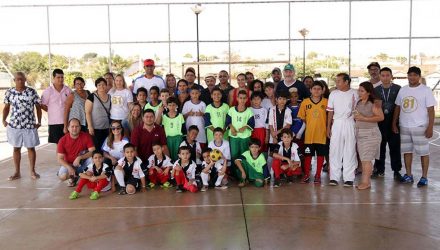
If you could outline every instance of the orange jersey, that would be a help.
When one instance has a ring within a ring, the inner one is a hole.
[[[298,113],[298,117],[305,121],[306,125],[305,134],[305,144],[314,144],[312,143],[321,144],[326,144],[326,137],[327,115],[326,111],[328,100],[329,99],[323,98],[317,103],[314,103],[310,97],[301,102],[300,108]]]

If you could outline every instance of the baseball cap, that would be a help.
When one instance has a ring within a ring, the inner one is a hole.
[[[146,59],[145,61],[144,59],[144,66],[155,66],[155,64],[154,60],[150,59]]]
[[[409,68],[407,74],[414,73],[420,76],[421,74],[421,69],[419,67],[413,66]]]
[[[379,69],[381,68],[378,62],[371,62],[367,67],[367,69],[371,69],[369,68],[373,66],[380,68]]]
[[[276,67],[274,69],[273,67],[272,74],[276,72],[281,73],[281,72],[280,68]]]
[[[284,70],[289,70],[294,71],[295,69],[293,65],[289,63],[290,64],[286,64],[284,67]]]

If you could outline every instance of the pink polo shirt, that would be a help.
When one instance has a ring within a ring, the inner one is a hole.
[[[47,113],[48,111],[48,125],[64,124],[64,112],[65,104],[67,97],[71,94],[71,89],[64,85],[62,90],[59,93],[52,85],[44,91],[42,95],[41,102],[42,104],[48,107]]]

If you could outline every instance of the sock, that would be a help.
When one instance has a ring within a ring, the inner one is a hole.
[[[324,156],[317,156],[317,167],[316,171],[315,178],[316,179],[321,177],[321,173],[323,166],[324,160]]]
[[[305,176],[310,176],[311,163],[312,157],[313,156],[305,156],[304,165],[304,170]]]
[[[216,186],[220,186],[224,177],[224,175],[218,175],[215,185]]]
[[[123,170],[116,170],[118,169],[114,170],[114,174],[116,178],[118,183],[121,187],[125,187],[124,174],[122,171]]]
[[[207,174],[203,172],[202,171],[201,175],[200,175],[204,186],[208,186],[209,184],[208,185],[209,174]]]

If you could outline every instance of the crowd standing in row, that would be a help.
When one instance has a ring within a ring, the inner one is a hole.
[[[40,144],[37,130],[41,125],[42,109],[48,113],[49,135],[48,142],[57,144],[57,156],[60,167],[58,177],[72,187],[76,186],[69,199],[76,199],[84,186],[93,189],[90,199],[97,199],[101,191],[114,190],[119,186],[119,194],[130,194],[159,186],[166,188],[176,185],[176,191],[205,191],[210,187],[226,189],[232,180],[236,180],[241,188],[249,182],[260,188],[273,178],[273,187],[280,187],[282,179],[291,183],[296,175],[302,184],[311,182],[312,158],[316,158],[316,170],[312,183],[320,184],[323,168],[329,172],[329,185],[353,186],[356,172],[363,172],[357,187],[360,191],[371,187],[371,177],[384,177],[386,145],[390,148],[391,165],[395,179],[403,183],[414,183],[411,167],[413,152],[421,156],[422,174],[417,186],[426,186],[428,182],[429,150],[428,140],[433,134],[435,100],[431,90],[420,82],[422,72],[416,66],[408,69],[408,86],[402,87],[392,83],[392,70],[375,62],[367,66],[371,79],[360,84],[357,92],[350,87],[351,77],[343,72],[336,76],[336,89],[329,89],[325,82],[304,76],[303,83],[296,78],[294,65],[286,64],[282,72],[278,67],[272,70],[272,82],[263,83],[248,72],[237,75],[237,88],[231,87],[228,71],[219,71],[217,85],[215,76],[205,76],[206,88],[195,82],[196,71],[192,68],[186,69],[184,78],[177,81],[173,74],[166,75],[165,81],[154,73],[154,61],[148,58],[144,63],[145,74],[137,77],[129,88],[122,75],[106,74],[95,81],[96,91],[92,93],[84,89],[85,81],[80,77],[75,78],[73,91],[64,84],[64,75],[61,69],[53,70],[53,84],[43,92],[41,100],[35,90],[25,85],[26,77],[21,71],[15,74],[15,86],[7,91],[4,100],[3,123],[7,130],[8,141],[13,147],[15,172],[8,180],[20,179],[21,146],[28,149],[31,177],[38,180],[39,176],[35,170],[36,146]],[[401,176],[401,151],[404,155],[406,174]]]

